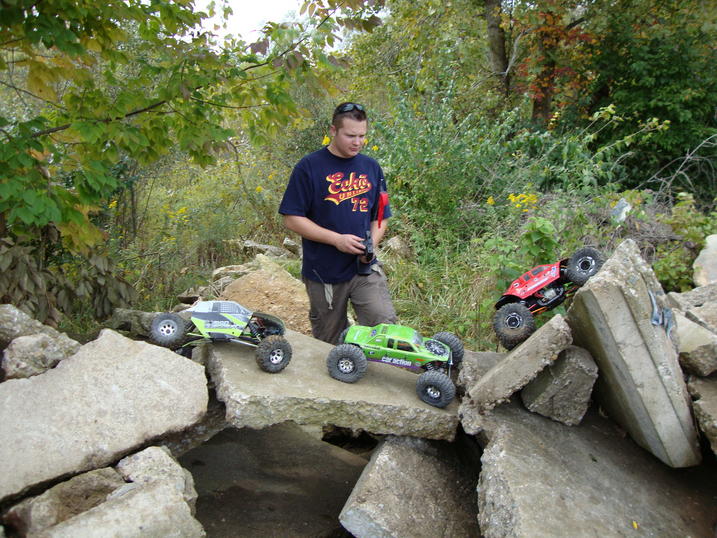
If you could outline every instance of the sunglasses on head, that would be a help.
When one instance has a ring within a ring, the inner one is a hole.
[[[355,109],[359,111],[364,111],[364,107],[362,105],[355,103],[347,103],[340,105],[336,110],[337,113],[344,113],[349,112]]]

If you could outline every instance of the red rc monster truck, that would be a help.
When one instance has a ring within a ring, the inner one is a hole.
[[[511,283],[495,306],[496,310],[493,320],[493,327],[501,344],[509,351],[525,340],[536,330],[534,316],[560,305],[601,268],[604,262],[601,253],[593,247],[585,247],[575,252],[571,257],[548,265],[539,265],[528,271]]]

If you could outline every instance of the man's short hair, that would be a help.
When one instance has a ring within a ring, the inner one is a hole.
[[[342,102],[335,109],[332,118],[332,125],[338,130],[341,126],[344,118],[350,118],[359,121],[367,121],[367,115],[364,106],[357,103],[349,102]]]

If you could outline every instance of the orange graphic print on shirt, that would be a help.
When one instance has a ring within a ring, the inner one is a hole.
[[[352,171],[346,179],[344,172],[337,172],[326,177],[326,179],[329,184],[327,189],[328,194],[323,200],[332,202],[337,205],[346,200],[350,200],[368,192],[372,189],[372,185],[366,174],[357,174]]]

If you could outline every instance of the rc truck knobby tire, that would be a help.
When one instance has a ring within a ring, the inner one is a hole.
[[[431,339],[437,340],[449,346],[451,350],[452,354],[453,365],[458,366],[462,361],[464,354],[464,345],[458,336],[450,332],[442,331],[434,335]]]
[[[368,361],[360,348],[351,344],[339,344],[332,349],[327,358],[327,366],[330,376],[340,381],[348,383],[354,383],[363,377],[366,373]]]
[[[256,361],[261,370],[270,373],[277,373],[284,369],[290,362],[292,355],[292,348],[288,341],[282,336],[277,335],[273,335],[265,338],[258,344],[255,355]]]
[[[174,313],[162,313],[155,316],[151,324],[149,337],[151,342],[163,347],[171,349],[175,349],[181,346],[185,341],[188,328],[188,324],[186,320]]]
[[[416,391],[419,398],[424,402],[430,405],[441,408],[445,407],[455,398],[455,386],[448,376],[438,371],[432,370],[424,373],[419,376],[416,386]]]
[[[500,308],[494,316],[493,323],[493,327],[500,342],[506,349],[510,350],[527,339],[536,329],[535,321],[533,316],[528,307],[520,303],[508,303]]]
[[[566,270],[566,277],[572,282],[580,286],[584,285],[590,277],[597,273],[602,266],[604,261],[600,252],[594,248],[590,247],[585,247],[577,251],[572,255],[567,263]]]

